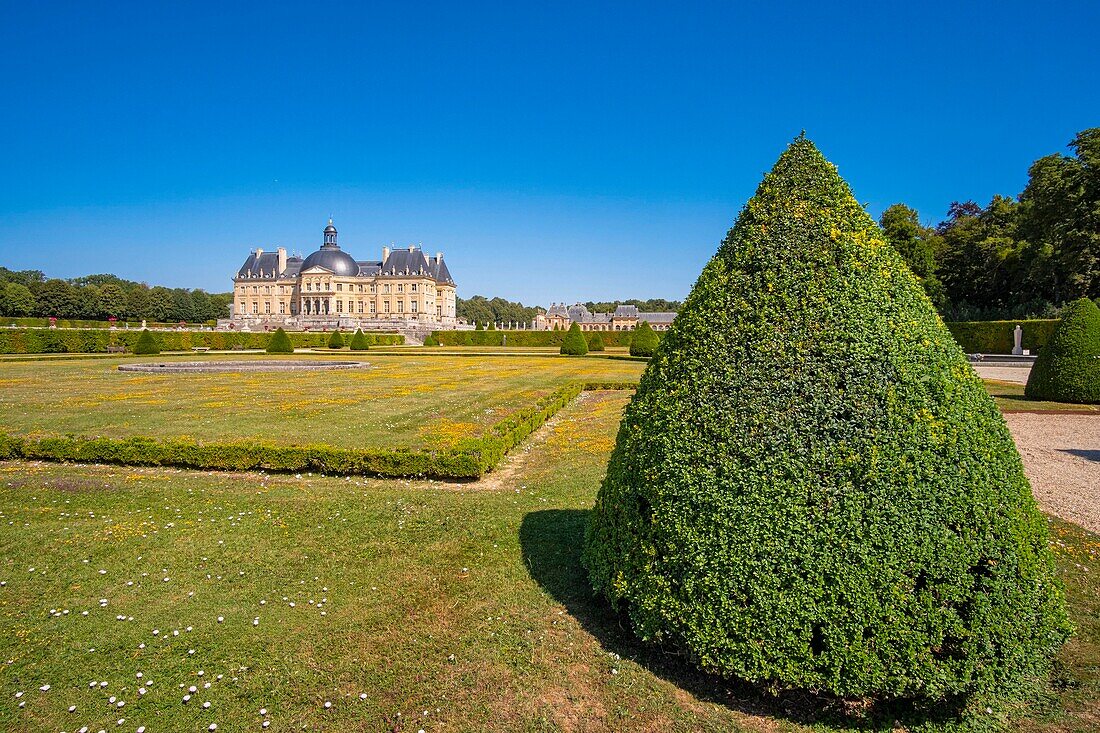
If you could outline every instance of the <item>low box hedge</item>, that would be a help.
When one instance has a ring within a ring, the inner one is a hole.
[[[132,353],[142,331],[133,330],[38,328],[0,329],[0,354],[64,353],[105,353],[108,346],[124,346]],[[237,348],[263,350],[273,333],[259,332],[188,331],[150,331],[160,351],[187,351],[194,347],[203,347],[215,350],[223,350]],[[287,332],[295,348],[326,348],[330,334],[321,332]],[[371,346],[397,345],[404,343],[404,336],[397,334],[364,334]]]
[[[434,331],[431,336],[442,346],[499,346],[506,345],[510,347],[559,347],[568,331]],[[601,331],[599,332],[583,332],[586,334],[599,333],[606,347],[629,347],[633,331]]]
[[[73,436],[24,437],[0,433],[0,459],[18,459],[151,466],[169,466],[208,470],[263,470],[279,472],[315,471],[335,475],[372,475],[382,477],[425,477],[449,479],[475,479],[494,468],[510,450],[584,390],[633,389],[637,385],[629,382],[577,383],[565,385],[492,426],[485,436],[459,442],[455,447],[443,449],[356,449],[319,445],[307,446],[279,445],[256,442],[207,443],[184,439],[159,440],[146,437],[118,438],[94,438]]]

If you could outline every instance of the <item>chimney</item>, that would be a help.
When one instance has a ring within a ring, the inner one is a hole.
[[[287,253],[285,247],[279,247],[277,250],[277,255],[278,261],[276,274],[281,275],[286,271]]]
[[[390,247],[382,247],[382,265],[384,266],[389,257],[390,253]]]

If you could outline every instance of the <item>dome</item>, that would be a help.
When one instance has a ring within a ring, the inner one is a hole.
[[[326,245],[317,251],[309,255],[303,262],[299,271],[304,272],[312,267],[317,266],[327,269],[337,275],[346,276],[356,276],[359,271],[359,266],[350,255],[336,247]]]

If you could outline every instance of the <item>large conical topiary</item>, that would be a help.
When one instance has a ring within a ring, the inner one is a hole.
[[[346,345],[342,333],[338,330],[334,330],[328,340],[327,345],[329,349],[341,349]]]
[[[277,354],[294,354],[294,348],[287,334],[284,329],[280,327],[274,333],[270,339],[266,348],[266,353]]]
[[[139,355],[156,355],[160,353],[160,349],[153,334],[148,329],[143,329],[138,338],[133,349],[134,354]]]
[[[586,340],[577,323],[573,322],[564,337],[560,349],[560,353],[566,355],[584,355],[588,353],[588,345]]]
[[[659,340],[657,335],[646,321],[642,321],[633,332],[630,344],[630,354],[634,356],[652,357],[656,352]]]
[[[1086,404],[1100,403],[1100,308],[1091,300],[1082,298],[1064,308],[1061,321],[1049,340],[1039,353],[1030,373],[1025,390],[1027,398]]]
[[[368,337],[363,333],[361,329],[357,329],[351,338],[349,346],[351,351],[363,351],[368,350],[370,345]]]
[[[1070,632],[1047,541],[1047,532],[1003,419],[916,280],[837,173],[810,142],[799,137],[779,159],[706,267],[652,358],[626,411],[586,536],[583,560],[595,589],[628,614],[639,637],[681,649],[704,670],[771,685],[855,696],[936,699],[994,689],[1046,671],[1051,656]]]
[[[599,332],[594,332],[592,336],[587,343],[589,351],[598,352],[605,351],[605,344],[601,335]]]

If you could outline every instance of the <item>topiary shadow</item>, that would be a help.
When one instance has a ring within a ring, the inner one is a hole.
[[[617,612],[601,597],[594,594],[581,561],[584,536],[592,510],[555,509],[530,512],[524,516],[519,531],[522,556],[531,578],[567,610],[583,629],[594,637],[605,651],[635,662],[653,674],[704,701],[714,703],[745,714],[776,717],[804,725],[824,724],[851,730],[892,730],[898,724],[913,730],[928,726],[941,730],[959,720],[966,700],[956,698],[930,704],[910,700],[854,701],[798,690],[772,692],[759,685],[725,679],[702,672],[681,654],[640,642],[634,634],[627,617]]]

